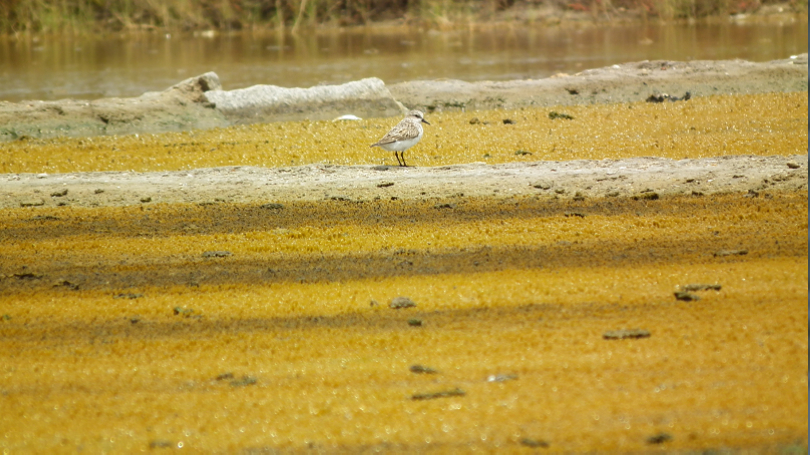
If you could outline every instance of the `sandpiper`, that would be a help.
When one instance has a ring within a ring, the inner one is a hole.
[[[404,151],[418,143],[423,135],[423,129],[420,123],[431,124],[424,119],[423,111],[415,110],[410,110],[404,118],[395,126],[381,139],[377,142],[371,145],[371,147],[378,146],[388,151],[394,151],[397,159],[400,166],[407,166],[404,159]]]

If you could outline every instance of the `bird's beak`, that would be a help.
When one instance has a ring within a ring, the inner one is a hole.
[[[422,122],[426,124],[430,125],[430,123],[424,119],[421,119]]]

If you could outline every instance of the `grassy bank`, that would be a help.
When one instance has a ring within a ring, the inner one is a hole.
[[[766,6],[779,4],[783,12],[802,12],[807,10],[807,0],[791,0],[787,3],[765,0],[554,0],[545,2],[534,0],[338,0],[209,0],[198,2],[186,0],[170,0],[163,2],[143,0],[0,0],[0,33],[41,32],[85,32],[153,29],[162,30],[235,30],[255,28],[295,28],[319,25],[344,26],[390,21],[445,26],[460,23],[507,20],[538,21],[553,23],[572,18],[580,18],[609,21],[625,18],[647,18],[678,19],[755,12]]]

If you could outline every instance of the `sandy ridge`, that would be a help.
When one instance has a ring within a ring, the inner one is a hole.
[[[11,174],[0,180],[0,208],[71,205],[82,207],[118,206],[161,203],[269,203],[279,201],[307,201],[324,200],[365,201],[380,198],[413,199],[465,197],[495,197],[535,196],[560,198],[633,197],[651,198],[673,195],[707,195],[727,193],[750,193],[753,197],[762,192],[808,190],[808,155],[790,156],[739,156],[678,160],[651,157],[614,160],[545,161],[491,165],[480,163],[439,167],[343,166],[316,164],[291,168],[225,167],[166,172],[106,172],[49,174]]]

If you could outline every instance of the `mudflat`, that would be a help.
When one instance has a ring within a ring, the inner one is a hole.
[[[589,452],[807,451],[807,92],[770,93],[713,95],[660,103],[636,102],[431,113],[423,142],[407,151],[412,168],[396,168],[393,156],[367,147],[396,120],[374,119],[355,122],[291,122],[136,136],[22,140],[5,144],[0,183],[0,281],[1,447],[13,451],[139,451],[178,448],[203,452],[467,452],[478,450]]]

